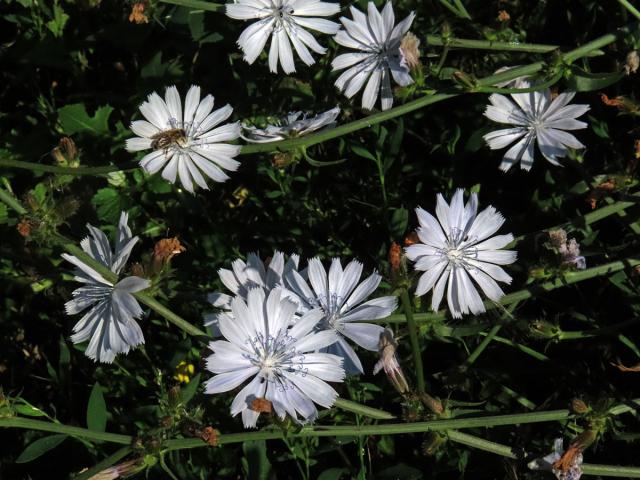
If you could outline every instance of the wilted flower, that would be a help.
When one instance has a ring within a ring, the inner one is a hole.
[[[528,467],[532,470],[542,470],[552,472],[558,480],[579,480],[582,474],[582,470],[581,466],[583,462],[582,450],[573,444],[564,452],[562,437],[554,440],[554,451],[550,454],[544,457],[529,462]]]
[[[102,275],[74,255],[62,254],[63,258],[79,268],[75,271],[75,280],[86,285],[73,291],[74,298],[65,304],[66,314],[73,315],[92,307],[73,328],[74,333],[70,339],[76,344],[90,339],[85,354],[96,361],[110,363],[118,353],[128,353],[131,347],[144,343],[143,333],[134,319],[140,317],[143,312],[138,302],[132,294],[148,288],[150,284],[148,280],[134,276],[126,277],[115,284],[105,279]],[[123,211],[119,222],[114,253],[107,237],[100,229],[87,224],[91,236],[81,241],[83,251],[115,274],[119,274],[123,269],[133,248],[139,237],[133,237],[128,224],[128,215]]]
[[[400,50],[402,55],[401,64],[407,67],[411,70],[417,69],[421,65],[420,58],[420,52],[419,48],[421,43],[418,37],[409,31],[403,38],[400,45]]]
[[[377,351],[380,334],[385,330],[381,325],[360,322],[364,320],[374,320],[388,317],[396,308],[398,299],[394,296],[381,297],[361,303],[377,289],[382,277],[375,272],[358,285],[364,265],[354,259],[343,269],[339,258],[333,258],[328,274],[318,257],[309,261],[307,272],[312,289],[300,272],[294,269],[284,273],[285,285],[302,311],[318,308],[323,312],[323,319],[318,325],[318,329],[336,331],[339,340],[325,351],[341,356],[345,361],[345,368],[348,373],[363,373],[363,367],[356,353],[343,337],[348,338],[363,348],[372,351]]]
[[[220,308],[224,312],[205,315],[204,320],[205,326],[213,326],[215,331],[221,316],[227,316],[231,314],[231,306],[234,295],[246,300],[249,289],[262,288],[267,292],[282,284],[284,276],[290,271],[298,269],[299,256],[295,254],[290,255],[289,260],[285,263],[283,252],[275,251],[267,267],[257,253],[248,254],[246,262],[240,259],[235,260],[232,264],[232,269],[219,269],[218,273],[220,280],[233,295],[217,292],[208,294],[207,299],[214,307]]]
[[[358,50],[358,52],[341,54],[332,61],[333,71],[348,69],[336,79],[335,85],[348,98],[353,97],[367,83],[362,96],[362,108],[369,110],[373,109],[380,90],[382,111],[391,108],[393,103],[390,75],[399,86],[407,86],[413,82],[408,65],[416,59],[407,57],[401,49],[401,43],[416,16],[413,12],[396,26],[392,3],[388,1],[380,14],[373,2],[369,2],[367,15],[351,5],[350,9],[353,20],[343,17],[339,18],[345,28],[338,32],[334,38],[337,43],[345,47]]]
[[[485,311],[485,306],[477,290],[470,277],[478,284],[487,297],[496,302],[505,294],[495,280],[509,284],[512,279],[499,265],[511,264],[516,260],[517,252],[508,250],[500,250],[513,241],[513,234],[492,236],[504,223],[505,218],[490,206],[477,214],[478,202],[477,195],[473,193],[465,207],[463,189],[458,189],[454,195],[450,205],[438,193],[436,212],[438,220],[421,208],[416,209],[420,226],[417,231],[421,242],[406,248],[406,256],[415,263],[414,269],[425,272],[419,279],[415,294],[421,296],[433,289],[431,308],[436,312],[444,295],[445,287],[448,283],[447,300],[452,316],[457,319],[468,313],[478,314]]]
[[[164,100],[155,92],[148,96],[148,100],[140,105],[140,111],[147,120],[137,120],[132,122],[130,128],[137,137],[126,140],[126,149],[131,152],[153,149],[140,162],[141,167],[152,174],[162,170],[162,177],[171,183],[175,183],[177,176],[186,191],[194,193],[194,183],[204,189],[208,189],[205,176],[217,182],[225,182],[229,177],[223,170],[236,171],[240,163],[232,158],[240,153],[241,146],[221,142],[233,141],[239,137],[240,126],[239,122],[217,126],[229,118],[233,110],[229,105],[213,111],[214,99],[210,94],[200,101],[200,87],[194,85],[188,90],[183,111],[181,99],[175,86],[167,87]]]
[[[286,297],[280,288],[272,289],[267,296],[262,288],[249,289],[246,301],[237,296],[231,303],[233,318],[223,315],[219,321],[219,327],[226,340],[212,341],[208,347],[214,352],[207,360],[207,369],[216,374],[206,382],[205,393],[212,394],[233,390],[249,378],[254,377],[236,396],[231,405],[231,415],[242,413],[243,422],[246,428],[255,427],[260,413],[252,408],[256,399],[264,398],[271,403],[276,414],[282,419],[287,414],[296,421],[303,423],[313,421],[318,414],[314,403],[327,408],[332,406],[338,394],[327,382],[342,382],[345,375],[341,358],[335,355],[316,352],[336,342],[337,338],[335,332],[328,330],[313,333],[317,324],[322,319],[323,313],[317,309],[309,311],[290,327],[298,306]]]
[[[380,335],[378,349],[380,355],[380,359],[374,367],[373,372],[375,376],[382,368],[397,391],[401,394],[409,392],[409,387],[395,353],[398,345],[393,336],[393,332],[387,328]]]
[[[560,166],[558,159],[566,156],[568,147],[576,149],[584,148],[583,144],[564,130],[573,130],[585,128],[588,124],[575,119],[588,111],[590,105],[567,105],[575,97],[575,92],[562,93],[552,100],[550,90],[546,88],[536,92],[511,94],[512,102],[506,96],[494,93],[489,98],[491,105],[487,106],[485,114],[489,119],[500,123],[514,125],[514,127],[491,132],[483,137],[492,150],[504,148],[516,142],[505,154],[500,165],[500,170],[507,171],[516,163],[520,162],[522,170],[530,170],[534,160],[534,146],[536,142],[543,156],[551,163]],[[529,88],[536,85],[529,80],[519,79],[515,84],[515,88]]]
[[[561,257],[563,263],[573,265],[578,269],[586,269],[586,261],[585,257],[580,255],[580,247],[578,243],[574,238],[567,240],[567,233],[562,229],[558,229],[549,231],[550,242],[553,247]]]
[[[339,4],[313,0],[237,0],[226,5],[226,14],[231,18],[241,20],[259,19],[244,30],[236,42],[244,52],[244,60],[250,64],[254,62],[263,50],[268,39],[272,37],[269,53],[269,67],[271,72],[277,73],[278,59],[286,75],[296,72],[291,44],[302,61],[308,66],[316,63],[308,49],[323,55],[326,51],[306,29],[316,30],[322,33],[334,35],[340,27],[337,23],[317,17],[331,16],[339,12],[340,8]]]
[[[133,23],[140,24],[145,24],[149,22],[148,18],[144,12],[147,6],[146,1],[141,1],[133,4],[131,12],[129,16],[129,21]]]
[[[636,72],[640,66],[640,57],[637,51],[633,50],[628,53],[626,59],[624,67],[625,73],[629,75]]]
[[[182,245],[177,237],[171,238],[164,238],[158,241],[154,246],[152,261],[152,264],[154,271],[159,272],[164,266],[170,262],[173,257],[187,250],[183,245]]]
[[[116,480],[116,479],[129,477],[141,471],[146,466],[144,458],[135,458],[110,467],[103,470],[89,478],[89,480]]]
[[[242,130],[241,137],[248,142],[253,143],[267,143],[306,135],[321,128],[335,125],[335,121],[340,112],[340,108],[336,107],[332,109],[312,117],[307,117],[307,114],[300,111],[291,113],[263,129],[252,126],[242,125]]]

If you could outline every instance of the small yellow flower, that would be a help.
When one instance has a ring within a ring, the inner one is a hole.
[[[172,377],[181,383],[188,384],[191,378],[195,373],[195,369],[194,365],[183,360],[176,367],[176,374]]]

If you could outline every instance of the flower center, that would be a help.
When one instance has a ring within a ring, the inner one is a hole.
[[[449,260],[455,263],[459,263],[464,257],[465,256],[464,251],[456,249],[449,249],[446,254]]]

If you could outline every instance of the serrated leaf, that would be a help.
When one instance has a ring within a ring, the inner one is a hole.
[[[108,133],[108,120],[113,108],[107,105],[98,108],[92,117],[89,115],[83,102],[78,104],[66,105],[58,110],[59,120],[66,135],[70,135],[81,132],[97,135]]]
[[[100,219],[108,223],[116,223],[122,210],[125,210],[125,201],[118,191],[112,188],[103,188],[98,190],[91,200],[91,203],[95,208]]]
[[[106,404],[103,396],[102,389],[98,382],[96,382],[91,392],[87,409],[87,425],[90,430],[104,432],[106,428],[107,417]]]
[[[57,446],[67,438],[67,435],[63,434],[55,434],[36,440],[28,446],[25,449],[16,460],[15,463],[27,463],[36,459]]]

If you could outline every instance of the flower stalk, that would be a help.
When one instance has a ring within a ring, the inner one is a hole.
[[[414,362],[417,387],[419,393],[425,392],[425,385],[422,358],[418,335],[418,326],[414,319],[413,310],[407,288],[403,288],[401,292],[401,301],[407,324]]]

